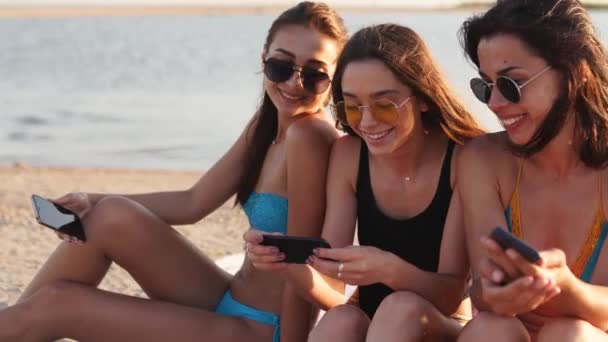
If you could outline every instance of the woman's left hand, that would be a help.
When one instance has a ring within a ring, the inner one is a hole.
[[[571,294],[578,280],[568,267],[565,253],[559,249],[548,249],[540,252],[541,260],[538,264],[533,264],[526,261],[520,254],[513,250],[508,250],[506,253],[513,263],[522,273],[536,277],[542,277],[552,280],[561,291],[560,295],[540,306],[537,311],[547,316],[570,314],[576,304],[571,301]]]
[[[315,250],[315,254],[308,259],[308,264],[320,272],[331,277],[341,280],[348,284],[355,285],[367,285],[377,283],[385,283],[391,268],[386,266],[397,256],[390,253],[374,247],[366,246],[350,246],[342,248],[320,248]]]

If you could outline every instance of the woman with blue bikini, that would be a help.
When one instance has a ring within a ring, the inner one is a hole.
[[[471,296],[476,307],[481,311],[464,329],[458,341],[487,341],[490,335],[493,341],[608,341],[608,249],[606,240],[608,225],[606,216],[608,191],[608,55],[594,28],[589,15],[580,2],[575,0],[511,0],[498,2],[487,12],[466,21],[461,31],[463,44],[468,57],[478,68],[480,77],[471,80],[471,88],[478,99],[487,104],[503,125],[506,131],[487,135],[473,141],[463,149],[458,168],[468,246],[474,275]],[[496,225],[506,229],[540,252],[540,262],[529,262],[512,248],[504,250],[487,235]]]
[[[303,2],[282,13],[273,23],[267,36],[260,63],[265,74],[263,102],[238,139],[226,154],[188,190],[123,196],[75,193],[59,198],[55,202],[80,213],[86,229],[87,242],[80,244],[62,243],[31,283],[17,304],[0,312],[0,341],[47,341],[65,337],[83,341],[258,341],[293,341],[309,333],[312,307],[286,286],[281,278],[257,271],[247,259],[234,277],[227,274],[170,226],[191,223],[202,219],[234,195],[245,211],[252,226],[259,230],[294,235],[319,235],[325,211],[325,183],[330,147],[339,134],[325,109],[330,97],[330,86],[336,60],[347,36],[341,17],[323,3]],[[141,286],[150,299],[137,298],[96,289],[113,261],[125,268]],[[281,323],[285,323],[285,334],[279,329]],[[320,227],[312,232],[309,227]]]

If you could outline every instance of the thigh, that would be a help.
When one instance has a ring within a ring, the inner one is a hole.
[[[85,219],[87,242],[82,245],[63,244],[53,255],[37,276],[28,289],[28,296],[47,284],[62,280],[73,281],[93,286],[98,284],[110,262],[115,262],[125,269],[143,289],[150,298],[212,310],[228,287],[231,276],[217,266],[195,246],[178,232],[140,204],[123,197],[108,197],[100,201]]]
[[[414,293],[406,291],[397,291],[386,297],[381,303],[377,310],[371,323],[367,337],[367,341],[455,341],[463,326],[455,320],[442,314],[439,310],[428,301],[422,297]]]
[[[566,318],[559,318],[551,321],[544,325],[541,329],[536,340],[539,342],[546,342],[553,341],[557,342],[562,341],[587,341],[608,342],[608,334],[589,323],[589,322],[578,319]]]
[[[330,341],[334,342],[345,341],[364,341],[370,322],[366,314],[357,306],[349,304],[343,304],[335,307],[326,312],[314,328],[309,336],[308,342],[317,341]]]
[[[161,301],[126,296],[72,283],[58,283],[40,291],[20,305],[29,305],[31,310],[28,321],[32,324],[28,327],[37,332],[37,338],[43,339],[65,337],[83,341],[244,341],[272,341],[274,330],[273,326],[240,317],[223,316],[207,310]]]
[[[517,318],[500,316],[490,312],[479,312],[472,320],[467,323],[461,332],[458,341],[460,342],[487,341],[490,335],[493,342],[530,342],[531,338],[523,323]]]

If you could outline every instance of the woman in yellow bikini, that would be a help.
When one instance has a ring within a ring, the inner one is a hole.
[[[490,10],[465,22],[461,31],[462,44],[469,58],[478,68],[480,77],[471,80],[471,88],[478,99],[487,104],[505,128],[504,132],[486,135],[473,141],[464,148],[458,163],[458,186],[463,204],[469,254],[473,268],[472,300],[480,312],[463,330],[458,341],[486,341],[490,335],[494,341],[608,341],[608,260],[606,206],[608,168],[608,56],[593,26],[589,15],[578,0],[511,0],[497,2]],[[496,225],[506,229],[540,252],[541,260],[531,264],[513,249],[504,250],[487,235]]]

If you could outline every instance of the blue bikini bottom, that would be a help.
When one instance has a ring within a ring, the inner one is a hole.
[[[280,320],[279,316],[273,313],[257,309],[238,302],[232,296],[230,290],[227,290],[217,306],[214,312],[227,316],[242,317],[264,324],[274,326],[273,342],[280,342]]]

